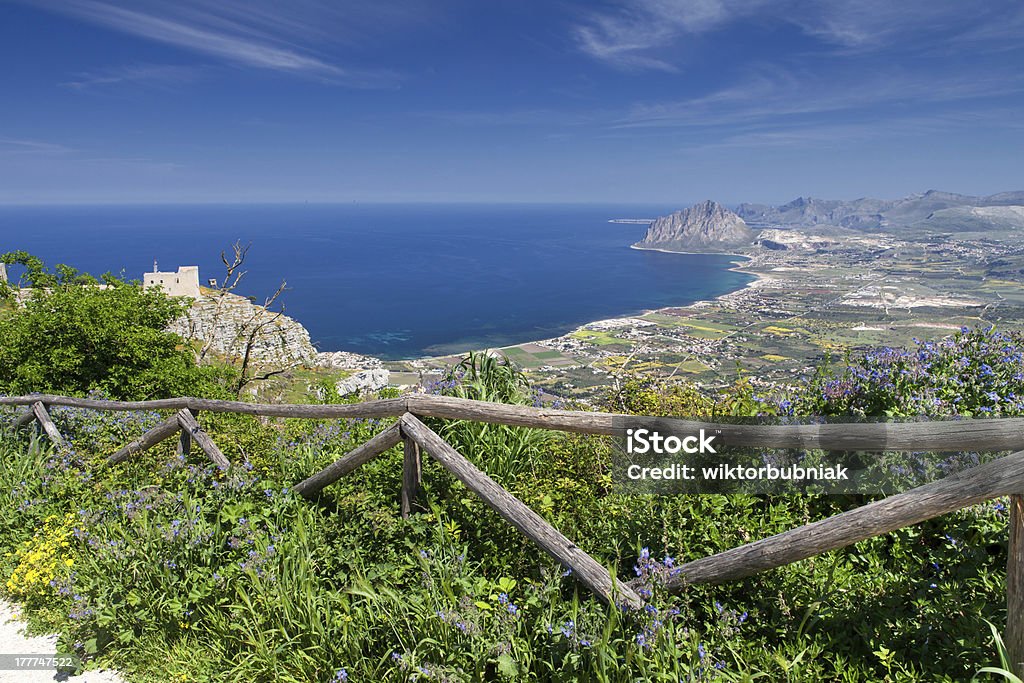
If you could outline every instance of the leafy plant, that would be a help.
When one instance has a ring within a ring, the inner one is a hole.
[[[440,436],[469,458],[478,464],[491,476],[508,485],[513,485],[517,478],[535,467],[536,457],[551,439],[550,433],[540,430],[463,420],[432,423]],[[451,368],[433,390],[442,395],[481,401],[526,405],[536,402],[525,375],[508,358],[483,352],[473,352]]]
[[[0,313],[0,390],[10,393],[46,392],[79,395],[96,388],[115,398],[142,399],[194,394],[220,396],[230,371],[213,366],[199,367],[179,336],[166,331],[168,324],[182,313],[186,304],[152,289],[144,289],[135,282],[127,282],[108,274],[99,281],[62,264],[50,273],[38,259],[24,252],[11,252],[0,257],[5,264],[17,263],[25,266],[25,279],[31,287],[20,289],[4,284],[0,291],[10,308]]]

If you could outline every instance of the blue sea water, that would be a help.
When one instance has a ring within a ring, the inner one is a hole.
[[[0,253],[23,248],[50,263],[65,263],[94,274],[112,272],[140,279],[157,258],[161,270],[174,270],[179,265],[199,265],[201,279],[224,276],[219,254],[237,240],[252,244],[246,264],[247,273],[238,292],[263,301],[284,279],[286,313],[304,324],[320,350],[347,350],[393,359],[443,354],[545,338],[562,334],[585,322],[711,298],[744,286],[751,276],[729,270],[735,256],[671,254],[629,249],[645,233],[645,225],[611,224],[608,219],[659,216],[679,207],[592,205],[290,204],[286,205],[0,206]]]

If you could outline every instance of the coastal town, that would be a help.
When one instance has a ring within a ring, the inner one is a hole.
[[[797,221],[778,209],[746,208],[751,224],[714,202],[706,202],[661,219],[610,218],[618,222],[649,222],[647,240],[634,248],[735,253],[734,270],[751,276],[747,286],[714,299],[591,322],[560,336],[486,350],[504,356],[523,369],[549,400],[570,399],[588,401],[623,379],[637,375],[688,382],[707,388],[723,387],[742,378],[758,386],[784,385],[798,381],[827,357],[840,362],[846,353],[869,347],[910,345],[915,339],[936,340],[964,327],[987,325],[1013,329],[1024,325],[1024,293],[1019,284],[1024,268],[1024,250],[1017,239],[1016,206],[1002,206],[987,213],[1005,222],[979,230],[951,229],[947,215],[937,229],[930,213],[926,219],[897,225],[887,221],[856,231],[822,221],[807,226],[806,211],[815,208],[813,199]],[[163,273],[155,269],[144,275],[144,285],[194,300],[188,315],[174,326],[179,335],[209,343],[224,357],[239,356],[247,339],[255,363],[282,368],[281,374],[254,389],[266,398],[291,398],[327,384],[343,395],[394,387],[400,390],[425,390],[462,358],[461,354],[390,361],[341,350],[317,350],[300,321],[266,310],[248,299],[218,288],[216,279],[200,285],[198,269],[189,265]]]
[[[982,231],[934,230],[926,223],[886,227],[885,231],[858,232],[825,225],[810,228],[773,224],[754,232],[754,246],[734,248],[740,255],[735,268],[756,278],[743,288],[712,300],[590,323],[560,337],[496,349],[528,372],[533,382],[552,395],[587,400],[618,379],[634,374],[687,380],[701,386],[724,386],[744,377],[755,384],[788,384],[807,374],[826,355],[838,361],[848,352],[874,346],[905,346],[917,339],[939,339],[963,327],[996,325],[1008,329],[1024,327],[1024,291],[1020,286],[1024,254],[1013,225]],[[397,379],[439,374],[455,357],[384,363]]]

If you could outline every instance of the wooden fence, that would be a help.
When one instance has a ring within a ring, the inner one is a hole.
[[[547,409],[420,394],[346,405],[267,404],[188,398],[125,402],[42,395],[0,398],[0,405],[27,406],[15,423],[20,427],[36,421],[58,449],[66,444],[48,412],[49,405],[112,411],[165,410],[177,412],[106,459],[109,465],[121,462],[178,433],[180,450],[187,453],[193,442],[220,468],[230,467],[229,461],[201,427],[196,416],[201,412],[228,412],[273,417],[326,419],[397,417],[396,421],[365,443],[293,487],[294,491],[312,500],[327,486],[401,442],[404,446],[401,504],[403,516],[408,516],[421,487],[421,454],[426,452],[506,520],[564,566],[601,599],[633,609],[642,607],[642,600],[628,584],[616,580],[610,572],[512,494],[506,491],[420,420],[424,417],[472,421],[591,434],[618,435],[625,426],[671,429],[675,432],[722,431],[715,437],[724,445],[772,448],[890,451],[1012,451],[1024,446],[1024,418],[878,424],[785,425],[773,426],[720,424],[664,418]],[[1004,641],[1016,671],[1024,669],[1024,452],[1019,450],[1005,457],[805,526],[681,565],[668,587],[677,591],[688,585],[734,580],[808,558],[997,497],[1010,496],[1007,580],[1007,622]]]

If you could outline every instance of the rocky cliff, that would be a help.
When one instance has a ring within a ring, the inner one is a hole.
[[[217,355],[239,357],[243,355],[250,336],[256,331],[252,339],[251,360],[257,365],[270,365],[278,367],[288,367],[313,364],[317,359],[317,352],[311,342],[309,332],[299,323],[290,317],[270,311],[241,296],[204,290],[184,316],[172,324],[171,330],[185,338],[211,344],[211,351]]]
[[[657,219],[651,224],[643,240],[634,246],[642,248],[655,248],[676,251],[709,252],[723,251],[751,245],[756,235],[738,215],[715,202],[708,200],[688,208]]]

